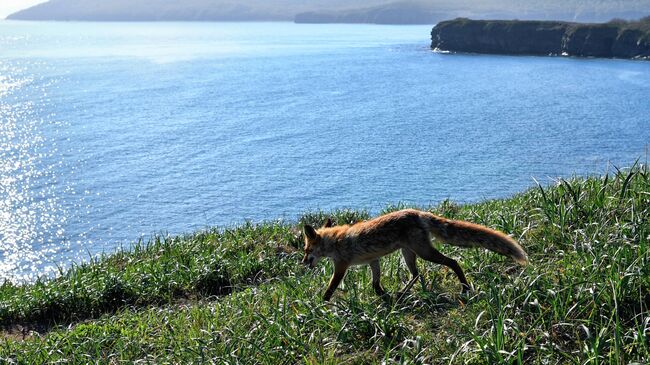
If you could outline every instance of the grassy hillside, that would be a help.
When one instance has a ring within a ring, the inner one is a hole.
[[[297,224],[274,222],[205,231],[181,237],[158,239],[71,269],[57,279],[23,286],[6,283],[0,287],[0,363],[116,363],[136,361],[158,363],[358,363],[401,362],[494,364],[499,363],[551,364],[646,363],[650,360],[650,172],[644,166],[598,178],[563,180],[550,187],[538,187],[507,199],[460,206],[448,201],[430,209],[444,216],[480,223],[512,234],[530,254],[530,265],[523,268],[496,254],[476,249],[463,250],[442,244],[441,251],[459,260],[474,288],[469,295],[461,295],[459,284],[452,271],[418,260],[421,272],[433,286],[427,292],[416,286],[405,296],[388,300],[377,298],[370,287],[370,271],[365,266],[351,271],[329,304],[320,299],[332,269],[328,262],[312,272],[301,266],[299,226],[304,223],[321,224],[329,213],[306,214]],[[381,261],[385,289],[396,292],[408,279],[408,272],[397,254]],[[365,212],[339,211],[331,213],[338,224],[368,218]]]
[[[633,30],[638,30],[646,33],[646,38],[650,32],[650,16],[646,16],[636,21],[628,21],[621,19],[613,19],[608,23],[619,26],[623,31],[628,29]]]

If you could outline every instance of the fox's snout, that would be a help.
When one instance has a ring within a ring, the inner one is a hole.
[[[302,264],[309,266],[311,268],[313,268],[315,265],[315,257],[311,255],[307,255],[307,254],[303,257]]]

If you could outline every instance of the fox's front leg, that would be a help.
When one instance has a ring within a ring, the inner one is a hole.
[[[323,299],[328,302],[334,292],[344,277],[347,270],[349,266],[347,263],[335,263],[334,272],[332,277],[330,280],[327,290],[326,289]]]

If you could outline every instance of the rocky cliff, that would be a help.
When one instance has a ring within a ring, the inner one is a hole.
[[[560,55],[590,57],[621,58],[637,58],[650,59],[650,18],[645,18],[637,22],[614,21],[600,24],[587,24],[552,21],[526,21],[474,20],[460,18],[438,23],[431,32],[432,41],[431,48],[442,51],[523,55]]]

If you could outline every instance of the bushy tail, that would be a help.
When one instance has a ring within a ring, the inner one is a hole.
[[[430,226],[430,230],[435,238],[452,245],[463,247],[483,247],[494,252],[510,257],[518,263],[522,265],[528,264],[527,254],[519,244],[512,238],[503,233],[484,226],[464,221],[450,220],[427,212],[425,215]]]

